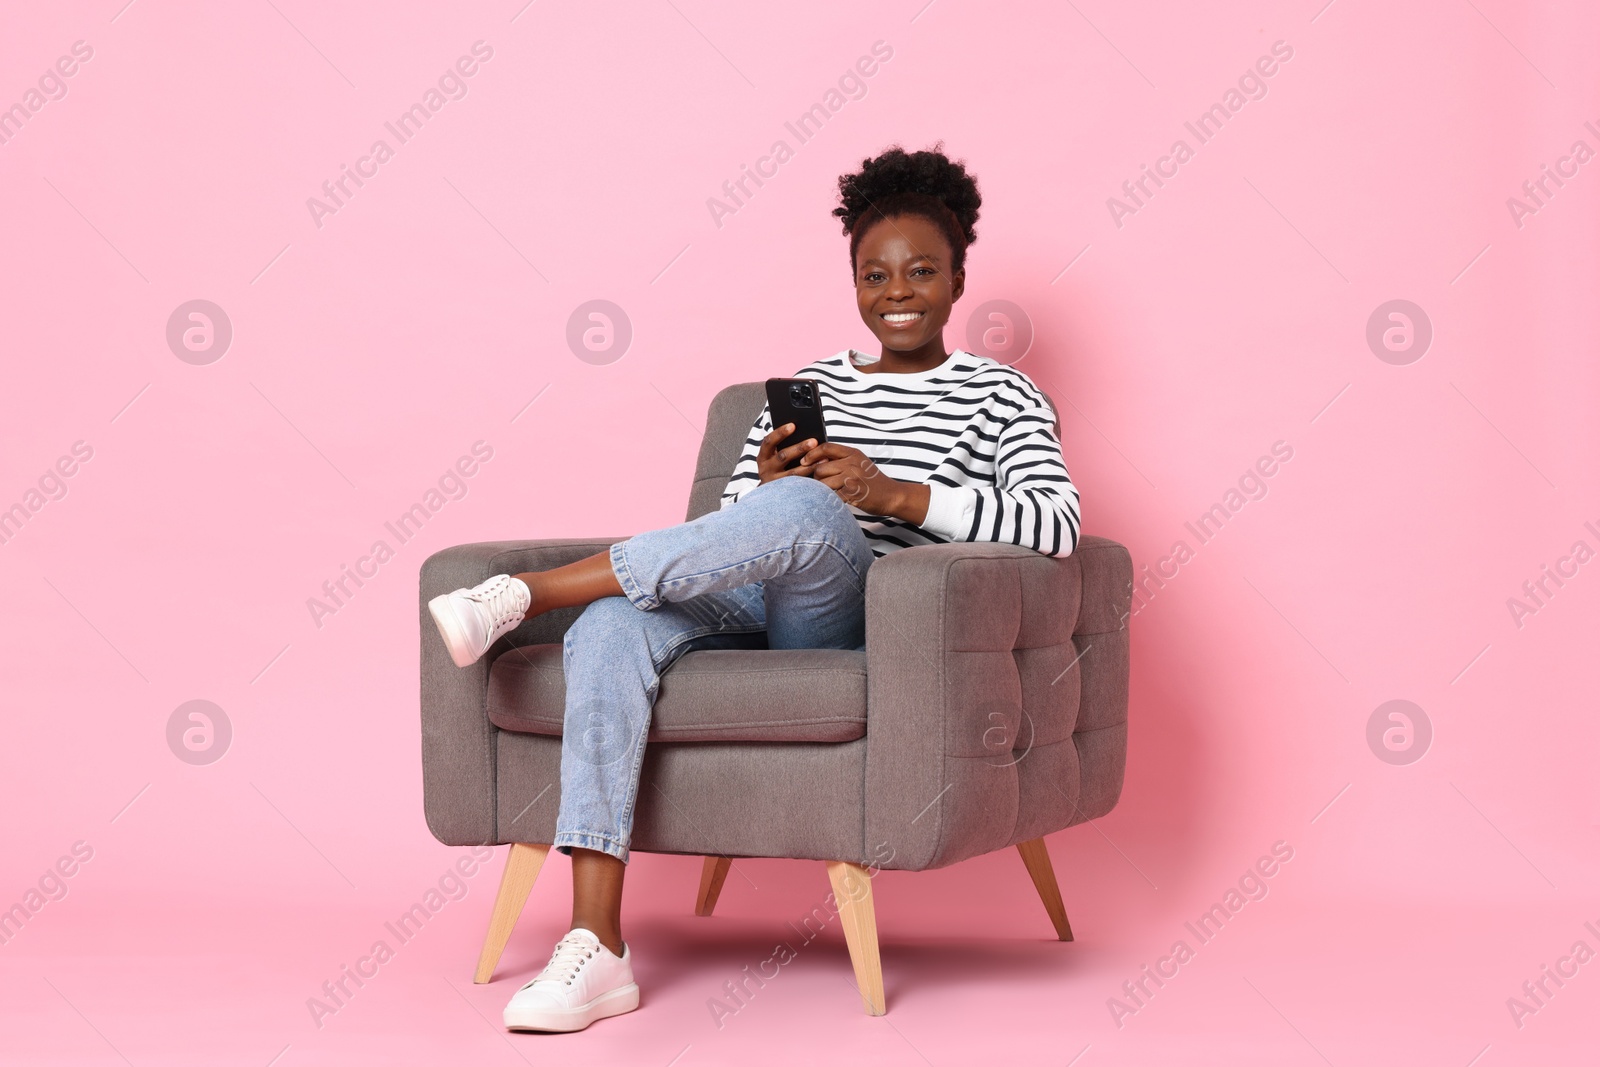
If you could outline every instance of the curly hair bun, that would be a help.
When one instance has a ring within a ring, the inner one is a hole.
[[[977,183],[961,161],[953,161],[942,152],[942,141],[930,149],[908,153],[899,145],[892,146],[877,156],[863,160],[861,171],[839,176],[839,205],[831,213],[842,220],[843,232],[851,237],[850,255],[853,266],[859,241],[871,224],[880,219],[912,215],[928,219],[943,230],[953,252],[952,270],[962,270],[967,246],[978,240],[975,228],[982,202]]]

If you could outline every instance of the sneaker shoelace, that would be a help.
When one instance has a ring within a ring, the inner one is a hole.
[[[548,964],[538,977],[529,986],[539,983],[552,982],[564,985],[570,985],[587,961],[593,957],[593,949],[587,942],[579,938],[571,937],[562,939],[557,945]]]
[[[518,607],[516,596],[509,576],[503,576],[489,589],[473,595],[473,599],[481,605],[490,617],[492,630],[497,630],[508,623],[522,618],[525,612]]]

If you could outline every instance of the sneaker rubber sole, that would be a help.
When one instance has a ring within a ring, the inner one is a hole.
[[[468,636],[457,615],[455,605],[449,594],[442,594],[429,601],[429,611],[453,661],[459,667],[471,666],[479,657],[479,652],[471,647]]]
[[[573,1032],[583,1029],[600,1019],[627,1013],[636,1009],[639,1003],[639,989],[636,982],[601,995],[585,1005],[563,1010],[537,1009],[513,1010],[510,1006],[505,1010],[504,1021],[507,1029],[512,1031]]]

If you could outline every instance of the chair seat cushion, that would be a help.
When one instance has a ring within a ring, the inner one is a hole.
[[[649,742],[733,741],[848,742],[866,735],[866,653],[854,651],[809,649],[805,650],[706,650],[689,652],[677,660],[662,677],[648,736]],[[503,730],[557,736],[562,734],[565,692],[561,644],[527,645],[500,655],[491,666],[487,697],[489,720]]]

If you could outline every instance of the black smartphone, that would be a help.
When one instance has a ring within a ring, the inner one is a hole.
[[[828,441],[821,406],[821,390],[819,381],[802,378],[769,378],[765,384],[769,411],[775,428],[789,422],[795,424],[796,430],[778,444],[779,450],[809,439],[814,439],[820,444]],[[784,469],[792,469],[799,465],[799,456],[787,463]]]

